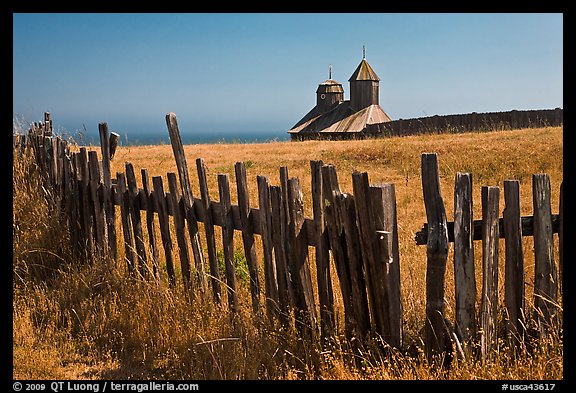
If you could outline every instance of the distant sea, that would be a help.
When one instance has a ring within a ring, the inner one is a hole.
[[[251,133],[247,132],[237,133],[229,133],[215,132],[213,133],[181,133],[181,137],[183,145],[192,144],[235,144],[276,142],[289,141],[291,137],[285,132],[257,132]],[[120,135],[120,146],[160,145],[165,144],[170,144],[169,133],[166,131],[159,133],[126,133],[118,132]],[[84,145],[100,145],[99,135],[92,132],[88,133],[74,132],[72,133],[65,133],[63,137],[70,137],[79,144]]]

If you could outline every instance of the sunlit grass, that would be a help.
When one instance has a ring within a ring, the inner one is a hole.
[[[197,297],[192,301],[185,296],[180,285],[172,291],[165,285],[133,281],[127,276],[125,264],[111,265],[101,261],[91,266],[76,264],[70,247],[68,231],[51,207],[51,196],[44,190],[37,172],[29,160],[15,158],[13,168],[14,378],[68,379],[81,378],[272,379],[314,378],[339,379],[553,379],[562,377],[562,348],[560,334],[553,335],[550,342],[513,360],[507,350],[501,350],[490,364],[456,361],[448,373],[439,374],[427,364],[421,352],[425,307],[426,249],[414,243],[414,235],[426,220],[420,180],[420,153],[437,152],[439,156],[441,188],[449,221],[453,218],[453,188],[456,171],[470,171],[473,176],[474,219],[481,218],[480,189],[482,185],[503,185],[504,179],[518,179],[521,183],[521,215],[532,215],[531,174],[545,172],[551,176],[552,213],[558,213],[559,187],[562,180],[562,127],[512,131],[417,136],[376,140],[331,142],[315,141],[292,143],[188,145],[185,149],[193,190],[197,196],[199,191],[195,159],[202,156],[206,162],[211,199],[218,200],[217,173],[230,173],[232,200],[236,203],[234,164],[238,161],[246,161],[251,206],[258,207],[256,175],[266,175],[272,185],[279,185],[279,166],[288,166],[290,176],[299,176],[303,188],[306,216],[312,216],[310,160],[319,160],[336,165],[341,189],[345,192],[352,192],[351,174],[353,170],[368,171],[370,182],[392,182],[396,185],[404,321],[405,349],[385,359],[368,347],[356,367],[351,367],[350,351],[344,342],[339,341],[322,352],[318,369],[314,372],[303,365],[314,350],[303,348],[295,332],[270,325],[264,316],[253,316],[240,234],[235,235],[235,259],[242,269],[239,275],[240,311],[233,323],[227,309]],[[112,164],[112,175],[125,169],[125,161],[132,161],[138,177],[140,168],[148,168],[151,177],[177,171],[170,146],[119,147]],[[531,307],[533,296],[533,238],[523,237],[527,308]],[[446,275],[446,318],[454,320],[453,260],[450,249]],[[332,266],[337,322],[343,325],[343,305],[339,298],[337,277]],[[475,247],[476,282],[481,283],[481,249],[478,241]],[[501,240],[499,292],[503,304],[504,244]],[[117,227],[120,257],[124,256],[120,222]],[[173,236],[175,264],[179,275],[179,260],[175,234]],[[314,250],[310,247],[311,274],[315,281]],[[257,251],[262,271],[262,247],[257,235]],[[216,227],[218,249],[222,248],[220,228]],[[555,261],[558,262],[558,243],[555,235]]]

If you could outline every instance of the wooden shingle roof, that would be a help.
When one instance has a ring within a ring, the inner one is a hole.
[[[344,93],[344,91],[341,83],[331,79],[329,79],[324,82],[319,84],[316,93],[322,92],[327,93]]]
[[[369,64],[366,59],[362,59],[361,63],[359,65],[350,78],[349,82],[355,81],[366,80],[376,81],[380,81],[380,79],[372,68]]]
[[[319,132],[326,133],[342,133],[349,132],[351,133],[360,132],[369,125],[383,123],[391,121],[390,117],[385,113],[379,105],[371,105],[355,113],[350,107],[350,101],[347,100],[339,103],[331,110],[320,116],[316,106],[306,115],[288,132],[293,133]]]

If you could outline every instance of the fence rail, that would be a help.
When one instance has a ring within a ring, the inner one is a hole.
[[[167,280],[172,287],[177,284],[172,234],[178,245],[182,285],[191,294],[211,297],[215,303],[226,303],[230,312],[237,312],[239,305],[234,257],[234,231],[240,231],[250,278],[249,283],[252,308],[255,314],[264,312],[271,322],[295,326],[304,339],[314,343],[323,342],[341,333],[336,323],[334,307],[335,285],[339,286],[344,312],[344,336],[357,347],[368,337],[380,337],[387,345],[400,349],[404,347],[402,296],[395,189],[394,184],[370,184],[368,173],[353,172],[353,195],[340,192],[336,167],[311,160],[313,218],[304,217],[302,186],[298,178],[289,178],[287,166],[279,168],[279,185],[272,185],[267,177],[258,176],[258,209],[250,205],[245,163],[235,163],[235,175],[238,205],[231,204],[230,174],[218,174],[219,202],[211,199],[206,180],[206,166],[202,157],[195,160],[200,187],[199,197],[194,196],[175,114],[170,113],[165,117],[179,174],[167,173],[167,187],[161,175],[150,178],[147,169],[141,169],[142,189],[137,186],[135,169],[128,161],[124,172],[110,173],[110,161],[114,154],[116,134],[109,134],[107,124],[99,124],[101,153],[81,147],[71,150],[67,142],[52,134],[52,123],[48,113],[43,122],[33,124],[26,135],[13,135],[14,154],[31,151],[68,224],[77,255],[90,263],[98,255],[118,261],[118,246],[123,247],[127,269],[133,277],[145,280],[161,280],[160,247],[163,251]],[[507,342],[518,348],[525,334],[526,318],[536,320],[540,337],[558,325],[558,275],[562,270],[563,236],[560,236],[560,272],[556,271],[553,253],[553,233],[562,233],[562,201],[559,215],[551,215],[549,177],[544,174],[533,175],[535,216],[520,217],[518,181],[506,181],[504,185],[504,217],[499,219],[499,187],[482,187],[482,220],[472,220],[472,174],[456,174],[454,197],[454,221],[448,222],[440,189],[437,154],[425,152],[422,156],[422,185],[428,223],[416,235],[416,244],[427,244],[425,342],[427,356],[431,358],[455,348],[461,356],[476,356],[473,343],[480,342],[480,359],[488,360],[496,347],[498,331],[496,313],[498,305],[498,238],[505,238],[505,297]],[[535,236],[535,314],[527,316],[524,303],[522,236]],[[446,323],[444,291],[449,242],[454,242],[456,313],[454,324]],[[482,295],[477,316],[473,240],[482,240]],[[217,259],[216,228],[221,228],[225,270],[221,279]],[[315,258],[317,297],[314,293],[309,255],[309,246],[315,247]],[[206,244],[202,246],[199,222],[204,224]],[[121,220],[121,239],[117,239],[115,222]],[[259,259],[255,245],[262,241],[263,256]],[[205,271],[204,251],[207,251],[209,272]],[[332,281],[331,268],[336,268],[337,283]],[[160,239],[156,239],[155,226],[160,228]]]

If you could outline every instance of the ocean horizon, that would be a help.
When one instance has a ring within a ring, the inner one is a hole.
[[[238,132],[234,133],[214,132],[206,132],[184,133],[180,132],[181,140],[184,145],[195,144],[235,144],[256,143],[279,142],[290,141],[290,136],[285,132]],[[148,132],[144,133],[132,132],[120,132],[119,146],[167,145],[171,143],[168,131],[163,132]],[[61,131],[55,130],[55,134],[59,135],[68,140],[72,140],[80,145],[100,145],[99,133],[91,132],[82,132],[78,131],[72,132]]]

